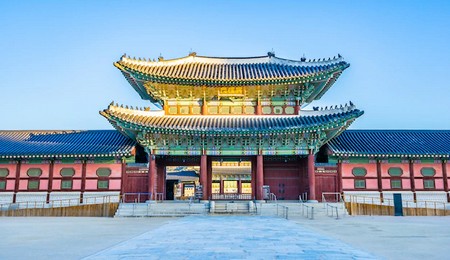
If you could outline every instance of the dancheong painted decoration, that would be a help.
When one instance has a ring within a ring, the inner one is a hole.
[[[270,51],[267,56],[222,58],[198,56],[195,52],[181,58],[168,60],[161,57],[153,60],[123,56],[114,64],[141,98],[155,104],[156,109],[134,107],[113,102],[99,113],[117,130],[0,131],[0,204],[37,202],[50,203],[55,200],[72,199],[82,202],[95,196],[122,195],[122,201],[175,200],[188,200],[195,198],[206,201],[223,200],[303,200],[326,200],[339,198],[342,194],[368,197],[375,201],[387,201],[399,192],[405,200],[415,202],[426,201],[449,202],[450,130],[346,130],[363,112],[352,103],[307,109],[308,105],[321,98],[350,65],[341,56],[325,59],[283,60]]]
[[[125,106],[112,103],[101,113],[116,129],[137,142],[152,156],[157,156],[160,161],[176,156],[184,156],[199,157],[207,162],[208,158],[216,160],[249,160],[260,157],[256,162],[256,184],[252,193],[261,200],[262,192],[264,160],[272,160],[265,165],[282,161],[292,161],[299,163],[308,156],[314,156],[323,145],[346,129],[354,120],[364,113],[351,103],[322,109],[305,110],[301,108],[319,98],[326,92],[349,65],[341,56],[328,59],[314,60],[291,60],[279,58],[272,53],[262,57],[233,58],[203,57],[191,52],[189,56],[177,59],[165,60],[161,57],[156,61],[131,58],[124,56],[114,64],[123,74],[127,80],[142,98],[159,104],[162,109],[154,111]],[[210,184],[207,180],[213,173],[204,168],[204,183],[202,183],[202,169],[200,175],[205,200],[210,196]],[[310,192],[310,198],[315,199],[315,194],[311,193],[311,189],[297,187],[287,192],[286,198],[296,198],[302,190]],[[313,179],[313,166],[309,165],[310,179]],[[279,178],[283,178],[283,173],[274,174]]]

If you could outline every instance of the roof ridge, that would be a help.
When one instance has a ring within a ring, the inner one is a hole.
[[[56,130],[49,130],[41,129],[37,129],[35,130],[0,130],[0,132],[82,132],[91,131],[89,132],[96,131],[118,131],[114,129],[74,129]]]
[[[303,57],[298,60],[277,57],[274,55],[257,56],[243,57],[227,57],[207,56],[189,55],[182,57],[170,59],[165,60],[162,56],[157,59],[148,58],[148,61],[146,58],[134,57],[127,56],[123,54],[118,62],[124,62],[133,64],[138,65],[148,65],[146,66],[155,65],[172,65],[187,63],[196,63],[194,62],[203,63],[214,63],[214,60],[216,63],[229,64],[248,64],[271,63],[292,64],[298,66],[302,65],[306,65],[315,66],[325,64],[340,62],[344,60],[341,55],[325,58],[307,59]]]
[[[349,129],[345,131],[348,132],[450,132],[450,129]]]

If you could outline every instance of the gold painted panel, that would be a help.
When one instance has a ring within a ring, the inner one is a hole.
[[[199,107],[192,107],[192,114],[201,114],[201,108]]]
[[[224,106],[220,108],[220,114],[230,114],[230,107],[228,106]]]
[[[281,106],[277,106],[275,107],[274,108],[274,114],[282,114],[283,112],[283,108]]]
[[[262,108],[262,113],[265,114],[271,114],[272,112],[272,108],[270,106],[266,106]]]
[[[253,107],[245,107],[245,114],[255,114],[255,108]]]
[[[184,107],[180,107],[180,114],[186,115],[189,114],[189,110],[190,110],[188,106],[182,106]]]
[[[232,107],[232,114],[242,114],[242,107],[240,106],[235,106],[237,107]]]
[[[293,107],[286,107],[285,109],[285,113],[288,114],[294,114],[295,110]]]
[[[208,114],[218,114],[218,107],[208,107]]]

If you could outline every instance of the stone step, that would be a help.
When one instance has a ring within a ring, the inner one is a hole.
[[[314,218],[323,218],[336,216],[336,208],[332,208],[323,203],[304,203],[306,204],[291,202],[293,203],[253,203],[253,201],[241,201],[237,202],[225,201],[212,201],[209,203],[157,203],[121,203],[115,215],[117,217],[134,217],[157,216],[182,216],[204,214],[257,214],[265,216],[278,216],[283,215],[284,209],[288,208],[288,216],[293,217],[306,217],[308,210],[310,214],[312,208],[314,208]],[[341,203],[327,204],[336,207],[338,216],[341,217],[349,215]]]
[[[306,217],[307,213],[310,218],[311,214],[312,207],[314,211],[314,218],[328,218],[332,216],[336,217],[336,208],[329,207],[324,203],[307,203],[303,204],[299,203],[278,203],[278,205],[273,203],[261,203],[257,205],[258,209],[258,213],[265,216],[278,215],[283,214],[284,207],[288,207],[288,215],[291,217]],[[337,207],[337,213],[339,217],[342,217],[348,215],[347,211],[341,203],[328,204],[332,206]]]
[[[255,204],[251,201],[213,201],[211,202],[210,203],[210,213],[219,214],[243,214],[256,213],[254,205]]]
[[[116,212],[115,217],[134,217],[157,216],[181,216],[194,215],[205,214],[208,208],[207,204],[199,203],[190,204],[186,203],[121,203],[118,208]]]

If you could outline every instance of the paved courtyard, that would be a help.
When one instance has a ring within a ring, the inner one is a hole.
[[[249,217],[235,216],[213,217],[196,217],[184,218],[158,228],[91,256],[86,259],[197,259],[375,259],[372,255],[356,249],[348,245],[304,228],[300,225],[284,219],[269,217]]]
[[[347,216],[338,220],[328,218],[309,220],[299,217],[286,220],[279,218],[234,216],[212,217],[168,218],[50,218],[46,217],[12,218],[0,218],[0,226],[2,241],[0,245],[0,259],[159,259],[324,259],[449,259],[450,253],[450,217],[353,217]]]

